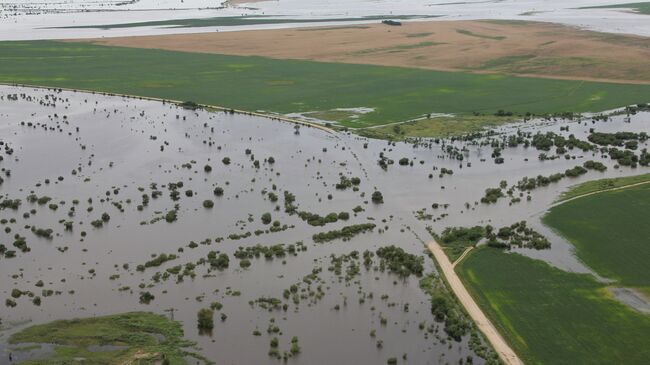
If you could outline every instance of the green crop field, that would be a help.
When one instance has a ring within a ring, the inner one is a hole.
[[[490,248],[482,248],[474,251],[457,266],[456,270],[472,295],[491,320],[526,364],[646,364],[650,356],[650,347],[646,345],[650,330],[650,317],[639,313],[610,298],[606,288],[589,275],[569,273],[550,266],[544,262]]]
[[[314,111],[335,115],[336,108],[374,108],[370,113],[349,116],[337,121],[348,127],[366,127],[408,120],[435,112],[469,114],[478,112],[490,115],[501,109],[518,113],[530,112],[540,114],[569,111],[574,112],[599,111],[630,104],[650,101],[650,85],[615,84],[447,72],[403,68],[288,60],[126,48],[50,41],[28,41],[24,42],[0,42],[0,82],[72,88],[190,101],[252,111],[262,110],[281,114]]]
[[[557,231],[569,240],[576,248],[577,256],[600,275],[617,281],[622,285],[636,287],[650,287],[650,226],[647,222],[650,211],[650,183],[615,191],[601,193],[580,198],[555,207],[544,217],[543,222]]]

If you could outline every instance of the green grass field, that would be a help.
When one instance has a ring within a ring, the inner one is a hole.
[[[474,251],[457,266],[456,270],[472,295],[487,315],[526,364],[571,364],[647,364],[650,354],[648,339],[650,332],[650,317],[636,312],[610,298],[606,288],[588,275],[568,273],[552,267],[545,263],[516,254],[508,254],[497,249],[483,248]]]
[[[170,364],[187,365],[186,357],[195,357],[200,360],[204,357],[188,352],[182,348],[195,345],[183,339],[183,333],[180,323],[169,320],[166,316],[145,312],[132,312],[108,316],[56,321],[41,325],[32,326],[12,335],[9,339],[9,343],[16,346],[12,348],[26,350],[30,348],[20,344],[55,344],[54,353],[47,357],[21,362],[21,364],[37,365],[44,364],[66,364],[79,363],[74,359],[84,358],[83,364],[125,364],[129,363],[150,364],[162,362],[163,357],[170,361]],[[120,346],[102,351],[93,350],[90,346],[106,346]],[[155,336],[161,337],[160,342]],[[33,348],[39,347],[29,345]]]
[[[577,256],[600,275],[615,280],[622,285],[634,287],[650,287],[650,225],[647,220],[650,213],[650,183],[621,190],[606,192],[580,198],[552,208],[548,214],[543,218],[543,222],[557,231],[571,242],[576,248]]]
[[[318,111],[326,114],[338,108],[374,107],[372,112],[338,120],[345,127],[366,127],[408,120],[437,112],[469,115],[473,112],[492,114],[501,109],[518,113],[530,112],[540,114],[569,111],[574,112],[599,111],[650,100],[650,85],[630,85],[515,77],[500,75],[483,75],[402,68],[246,57],[125,48],[50,41],[27,41],[23,42],[0,42],[0,82],[84,89],[199,102],[252,111],[261,110],[279,113]]]

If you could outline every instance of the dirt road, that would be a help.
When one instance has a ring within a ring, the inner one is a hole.
[[[456,268],[455,267],[466,257],[466,255],[475,247],[471,246],[465,249],[465,250],[460,257],[459,257],[452,263],[452,267]]]
[[[507,365],[524,365],[521,360],[505,341],[482,311],[464,286],[454,270],[453,265],[437,242],[433,241],[428,244],[429,251],[431,251],[439,265],[451,289],[477,326],[491,344],[503,362]]]

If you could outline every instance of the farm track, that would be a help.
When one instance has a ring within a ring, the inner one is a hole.
[[[452,265],[454,268],[465,258],[474,247],[472,246],[468,247],[467,247],[460,257],[453,262]]]
[[[454,264],[451,263],[439,244],[435,241],[431,241],[426,245],[435,258],[440,267],[449,287],[453,292],[458,300],[463,306],[467,312],[490,343],[501,359],[507,365],[524,365],[521,360],[499,333],[471,296],[454,270]],[[470,250],[468,250],[455,262],[457,262]]]

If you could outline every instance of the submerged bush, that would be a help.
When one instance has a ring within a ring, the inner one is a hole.
[[[201,330],[210,330],[214,328],[214,324],[213,320],[214,310],[207,308],[203,308],[198,311],[197,316],[197,327]]]

